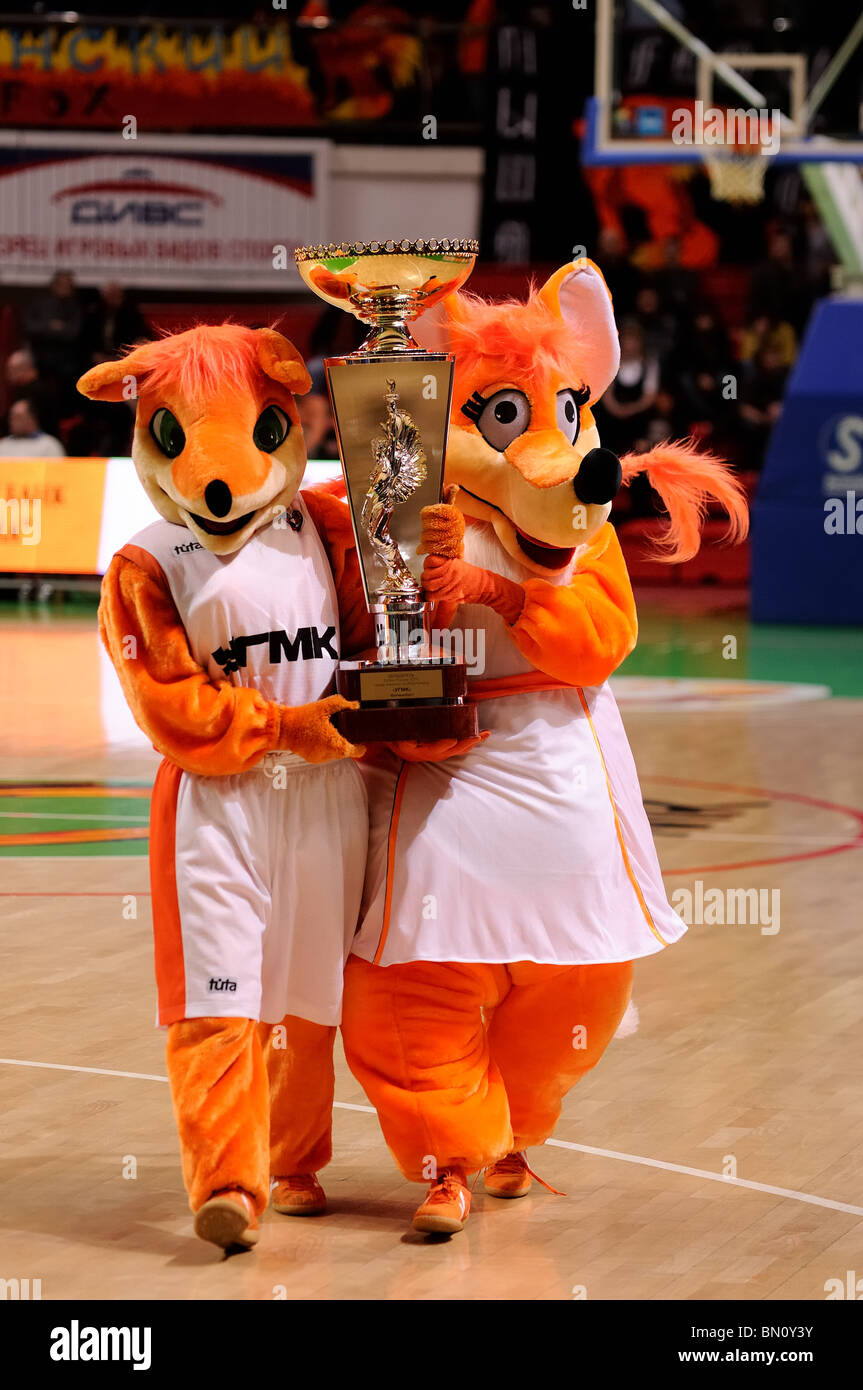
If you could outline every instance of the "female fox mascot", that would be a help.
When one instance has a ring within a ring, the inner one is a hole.
[[[371,641],[349,521],[334,497],[297,493],[306,462],[294,395],[308,390],[311,381],[295,348],[275,331],[204,326],[136,348],[125,359],[93,367],[78,384],[84,394],[103,401],[138,396],[133,455],[144,489],[164,519],[142,529],[114,558],[103,581],[99,626],[135,718],[165,759],[156,777],[151,810],[151,878],[160,1022],[168,1027],[167,1058],[186,1183],[198,1235],[223,1247],[254,1245],[274,1173],[276,1210],[299,1214],[322,1210],[325,1198],[314,1174],[329,1160],[334,1036],[340,1017],[344,960],[356,925],[367,846],[367,799],[354,759],[363,752],[340,737],[329,717],[348,703],[331,692],[340,639],[347,647]],[[268,1089],[272,1104],[271,1151],[268,1156]]]
[[[371,839],[362,924],[347,967],[343,1031],[349,1064],[379,1112],[384,1134],[404,1175],[432,1185],[413,1222],[422,1231],[458,1232],[469,1214],[468,1172],[485,1167],[485,1189],[500,1198],[522,1196],[532,1180],[523,1151],[552,1135],[565,1093],[599,1060],[628,1006],[635,958],[658,952],[681,936],[685,927],[667,901],[631,754],[607,679],[634,647],[637,627],[632,591],[608,512],[621,480],[645,470],[669,511],[668,559],[682,559],[698,550],[701,509],[711,495],[725,504],[735,536],[745,531],[746,513],[739,489],[720,463],[671,443],[622,462],[601,446],[590,408],[616,375],[619,352],[610,296],[595,265],[581,260],[561,269],[525,303],[488,304],[462,293],[448,300],[448,330],[457,361],[446,475],[456,497],[424,512],[424,587],[437,604],[435,627],[476,630],[486,668],[471,684],[487,734],[475,748],[440,749],[441,761],[426,761],[435,751],[406,744],[370,771]]]

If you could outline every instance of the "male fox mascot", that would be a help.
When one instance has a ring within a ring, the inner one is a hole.
[[[152,797],[150,858],[160,1023],[167,1026],[167,1061],[187,1187],[198,1236],[225,1248],[253,1246],[274,1175],[273,1205],[290,1215],[321,1211],[326,1201],[315,1174],[329,1160],[335,1028],[340,1019],[344,960],[356,927],[368,834],[366,794],[354,759],[364,751],[343,740],[329,718],[348,703],[331,692],[340,640],[349,649],[372,640],[349,522],[342,504],[327,495],[297,493],[307,459],[294,396],[309,390],[310,378],[295,348],[277,332],[227,325],[199,328],[135,348],[125,359],[96,366],[78,384],[83,394],[103,401],[138,396],[133,456],[142,484],[163,518],[138,533],[113,559],[103,581],[99,628],[136,720],[163,756]]]
[[[424,511],[424,588],[437,605],[435,627],[480,630],[486,670],[470,684],[487,736],[476,746],[426,762],[432,750],[404,745],[369,769],[371,837],[362,922],[347,968],[343,1031],[348,1062],[378,1111],[385,1136],[405,1177],[431,1186],[413,1221],[420,1231],[455,1233],[463,1227],[471,1205],[467,1174],[485,1168],[485,1190],[499,1197],[522,1197],[532,1182],[524,1151],[552,1135],[566,1092],[600,1059],[630,999],[634,959],[660,951],[683,935],[684,926],[667,901],[631,754],[607,679],[635,646],[637,627],[633,595],[609,512],[621,480],[644,470],[670,512],[668,559],[680,559],[697,551],[702,504],[712,495],[727,508],[733,535],[745,531],[746,513],[740,490],[720,463],[679,444],[621,461],[602,448],[590,409],[616,374],[620,352],[610,298],[598,268],[587,260],[565,266],[525,303],[488,304],[462,293],[448,300],[448,332],[457,361],[445,477],[455,499]]]

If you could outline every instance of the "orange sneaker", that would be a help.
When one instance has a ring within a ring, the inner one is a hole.
[[[417,1210],[413,1219],[413,1229],[423,1232],[453,1234],[462,1230],[469,1214],[471,1197],[463,1168],[451,1168],[443,1171],[431,1186],[428,1196]]]
[[[325,1193],[314,1173],[291,1175],[275,1179],[271,1197],[273,1209],[282,1214],[297,1216],[307,1216],[320,1214],[326,1211],[327,1202]]]
[[[242,1189],[228,1188],[214,1193],[194,1215],[194,1229],[197,1236],[226,1250],[252,1248],[259,1240],[259,1222],[252,1197]]]
[[[532,1185],[532,1176],[524,1152],[511,1152],[486,1168],[483,1177],[485,1191],[498,1198],[518,1198],[527,1195]]]

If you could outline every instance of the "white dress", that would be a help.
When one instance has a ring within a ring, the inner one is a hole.
[[[472,690],[480,697],[480,726],[492,735],[463,756],[438,763],[405,763],[389,754],[384,764],[367,769],[371,830],[362,919],[352,953],[383,966],[417,960],[500,963],[524,960],[540,963],[577,964],[621,961],[649,955],[680,938],[686,926],[668,903],[632,756],[614,698],[608,686],[569,688],[549,679],[549,690],[524,689],[525,681],[537,682],[537,671],[516,647],[502,618],[486,607],[462,605],[450,629],[474,629],[475,651],[485,645],[485,669],[471,678]],[[490,525],[467,527],[465,559],[519,582],[537,577],[503,551]],[[484,683],[505,678],[510,692],[482,699]]]

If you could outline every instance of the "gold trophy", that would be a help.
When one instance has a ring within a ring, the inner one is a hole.
[[[338,664],[338,692],[361,703],[359,710],[343,712],[334,719],[341,732],[354,742],[466,738],[478,733],[477,706],[467,701],[467,669],[456,647],[457,633],[433,634],[421,585],[423,557],[417,555],[423,507],[441,500],[454,360],[452,353],[423,351],[410,334],[409,322],[464,284],[473,267],[478,249],[476,241],[423,239],[302,247],[294,253],[304,283],[326,302],[352,313],[369,327],[369,333],[356,353],[324,361],[366,600],[375,620],[377,650],[373,659]]]

